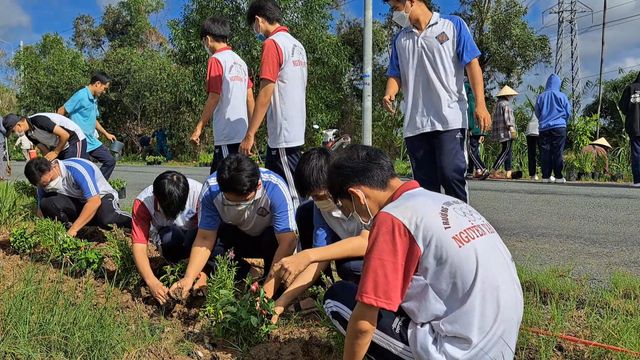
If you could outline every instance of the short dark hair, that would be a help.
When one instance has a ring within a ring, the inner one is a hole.
[[[111,82],[111,78],[105,73],[100,71],[99,72],[95,72],[91,77],[90,82],[91,86],[97,82],[101,82],[103,84],[107,84]]]
[[[200,34],[200,38],[203,39],[207,36],[211,36],[214,40],[218,42],[222,42],[226,43],[231,33],[231,27],[229,21],[223,18],[217,17],[212,16],[204,21],[201,27]]]
[[[282,23],[283,19],[282,11],[280,7],[275,0],[254,0],[250,5],[247,12],[247,18],[246,18],[248,25],[252,25],[255,21],[255,17],[258,16],[264,18],[268,23],[272,25],[278,23]]]
[[[51,171],[52,167],[51,162],[45,158],[41,157],[38,157],[27,162],[25,166],[24,173],[26,178],[32,185],[36,186],[40,183],[42,176]]]
[[[240,154],[231,154],[221,162],[217,170],[217,181],[221,191],[224,193],[229,193],[241,196],[247,195],[256,190],[260,177],[260,171],[258,165],[247,156]]]
[[[331,158],[331,152],[325,148],[320,147],[311,149],[305,152],[301,157],[294,173],[294,181],[297,192],[302,196],[306,198],[315,192],[322,191],[327,189],[327,174]]]
[[[185,208],[189,193],[189,184],[187,178],[181,173],[169,170],[162,173],[156,177],[153,183],[153,193],[164,215],[169,219],[175,219]]]
[[[387,155],[380,149],[368,146],[354,144],[346,147],[336,154],[330,164],[328,174],[328,187],[330,194],[334,200],[349,198],[348,189],[355,186],[365,186],[373,189],[382,190],[386,188],[390,180],[397,177],[395,172],[393,163]]]

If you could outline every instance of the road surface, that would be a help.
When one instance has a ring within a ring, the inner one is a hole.
[[[577,273],[600,279],[618,269],[626,270],[640,275],[640,189],[616,186],[611,187],[562,185],[508,181],[473,181],[469,183],[471,204],[492,223],[504,240],[518,263],[536,266],[574,266]],[[153,179],[168,168],[158,166],[118,166],[113,177],[126,179],[128,197],[120,202],[124,209],[130,209],[134,198],[141,190],[152,183]],[[197,180],[203,181],[208,174],[208,168],[181,167],[176,169]],[[23,162],[13,163],[14,178],[23,178]]]

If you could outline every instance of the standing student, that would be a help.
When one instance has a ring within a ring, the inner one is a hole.
[[[523,311],[522,291],[512,256],[493,226],[473,208],[460,200],[421,188],[416,181],[403,182],[395,173],[392,161],[379,149],[352,144],[333,159],[328,174],[330,195],[344,214],[358,219],[370,231],[360,283],[338,282],[327,291],[324,298],[324,309],[333,322],[345,334],[344,359],[362,359],[367,355],[375,359],[513,359]]]
[[[12,114],[7,115],[4,120],[4,125],[7,130],[15,133],[19,136],[26,136],[42,153],[47,160],[61,159],[62,160],[79,157],[80,158],[88,158],[86,150],[86,139],[84,134],[80,127],[72,121],[64,116],[54,113],[39,113],[29,117]]]
[[[215,172],[220,162],[228,155],[238,153],[240,144],[248,129],[248,120],[253,112],[254,100],[251,81],[246,63],[236,54],[228,44],[231,28],[228,20],[216,17],[210,17],[203,23],[200,34],[201,41],[205,49],[210,56],[207,69],[207,85],[208,97],[198,123],[191,137],[191,141],[199,146],[201,133],[208,122],[212,121],[214,136],[214,156],[211,164],[210,175]]]
[[[404,136],[412,166],[414,177],[424,188],[437,192],[444,188],[445,193],[466,202],[468,197],[465,173],[467,166],[466,144],[467,116],[467,101],[464,85],[465,69],[474,93],[476,102],[475,117],[481,131],[488,131],[491,121],[485,102],[483,76],[478,59],[481,54],[465,22],[459,17],[442,15],[429,9],[426,0],[385,0],[394,11],[393,20],[403,28],[394,38],[391,47],[391,54],[387,73],[388,79],[383,102],[387,111],[396,112],[393,104],[397,94],[401,88],[404,95]]]
[[[526,134],[528,155],[528,167],[529,175],[530,179],[536,181],[539,179],[537,175],[537,158],[538,148],[539,128],[538,119],[534,112],[531,116],[531,118],[527,126]]]
[[[9,163],[9,155],[7,137],[8,139],[9,132],[4,128],[3,123],[4,122],[2,116],[0,116],[0,180],[6,180],[10,176],[11,170]]]
[[[20,146],[20,148],[24,157],[28,162],[29,158],[29,152],[33,147],[33,143],[25,136],[27,135],[21,135],[23,136],[19,136],[14,146],[16,147]]]
[[[247,14],[247,22],[252,28],[260,41],[264,41],[260,69],[260,89],[247,132],[240,146],[240,152],[247,155],[251,153],[255,140],[255,136],[266,114],[267,122],[268,144],[266,158],[266,168],[275,172],[286,180],[296,209],[300,203],[293,181],[293,174],[301,155],[301,148],[304,143],[306,119],[307,56],[303,45],[289,33],[289,29],[281,25],[283,18],[281,9],[274,0],[254,0],[249,7]]]
[[[560,183],[566,183],[562,173],[564,165],[563,160],[563,153],[567,135],[567,127],[568,121],[572,113],[572,107],[566,95],[561,90],[561,80],[556,74],[552,74],[548,78],[545,91],[538,96],[535,106],[535,114],[539,121],[539,136],[541,156],[542,178],[542,182],[547,183],[553,182]]]
[[[100,170],[106,179],[108,180],[115,168],[116,160],[98,138],[98,132],[102,134],[110,141],[117,141],[116,137],[110,133],[106,131],[97,119],[99,115],[98,104],[98,98],[108,90],[111,80],[104,72],[97,72],[91,77],[89,85],[79,90],[62,106],[58,109],[57,113],[61,115],[69,114],[69,118],[81,128],[86,137],[88,154],[102,164]]]
[[[625,124],[625,129],[630,138],[631,158],[631,163],[634,187],[640,187],[640,72],[635,81],[627,86],[624,91],[619,103],[619,107],[626,117]]]
[[[512,146],[517,134],[515,116],[510,102],[518,93],[509,86],[504,86],[497,95],[498,101],[494,109],[493,118],[492,139],[501,144],[501,151],[492,168],[492,176],[497,177],[497,172],[503,164],[506,172],[505,178],[511,179],[512,171]]]
[[[486,133],[481,130],[474,117],[475,109],[475,98],[469,82],[465,80],[465,90],[468,100],[468,106],[467,115],[469,123],[469,141],[467,178],[471,178],[486,179],[490,174],[480,155],[480,146],[485,140]]]

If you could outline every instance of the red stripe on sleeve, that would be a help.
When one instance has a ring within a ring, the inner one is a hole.
[[[419,262],[421,255],[421,251],[413,236],[402,222],[387,212],[379,212],[376,217],[369,238],[367,250],[365,254],[363,271],[359,285],[356,300],[365,304],[395,312],[402,302]]]
[[[149,211],[142,201],[136,198],[133,205],[132,218],[132,237],[133,243],[144,244],[148,244],[149,240],[149,233],[151,225],[151,215]]]
[[[210,93],[214,93],[220,95],[222,91],[222,84],[223,70],[222,65],[218,59],[214,57],[210,57],[208,62],[207,73],[207,91]]]
[[[268,39],[264,42],[261,63],[260,78],[275,82],[277,81],[280,70],[283,64],[283,55],[282,50],[275,40],[271,39]]]

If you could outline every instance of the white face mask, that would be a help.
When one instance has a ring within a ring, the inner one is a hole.
[[[324,200],[314,201],[315,205],[317,206],[320,211],[327,213],[331,213],[337,209],[337,207],[333,201],[328,199]]]
[[[56,193],[62,190],[62,176],[58,176],[57,178],[49,182],[49,184],[43,189],[47,192],[54,192]]]
[[[410,9],[409,12],[405,12],[406,8],[406,2],[405,5],[405,10],[398,11],[394,11],[391,19],[401,27],[403,28],[411,26],[410,20],[409,19],[409,15],[411,11]]]
[[[255,201],[256,197],[248,201],[236,202],[228,200],[223,193],[223,205],[228,207],[232,207],[237,211],[244,211],[248,209]]]
[[[213,55],[213,53],[208,46],[204,45],[203,46],[208,55],[211,56]]]
[[[354,199],[353,195],[351,195],[351,199],[353,204],[354,209],[353,210],[352,215],[356,217],[367,231],[371,228],[373,217],[365,197],[365,207],[366,207],[369,218],[366,222],[363,219],[357,212],[356,208],[355,207],[356,201],[355,203]]]

